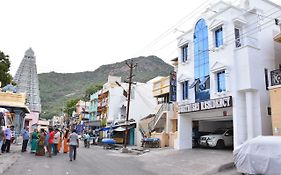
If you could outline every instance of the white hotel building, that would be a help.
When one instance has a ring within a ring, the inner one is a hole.
[[[212,131],[218,128],[233,128],[234,134],[234,148],[247,140],[260,135],[272,135],[271,121],[271,117],[268,112],[268,107],[270,106],[269,93],[266,88],[267,70],[276,70],[281,62],[280,54],[281,50],[280,44],[273,41],[273,37],[279,32],[278,20],[281,21],[281,7],[267,0],[241,0],[239,5],[234,5],[221,1],[211,5],[196,21],[192,29],[186,32],[178,38],[178,46],[179,50],[178,59],[179,62],[177,72],[177,99],[179,105],[178,126],[178,138],[175,145],[175,149],[181,149],[192,148],[192,131],[196,126],[199,131]]]

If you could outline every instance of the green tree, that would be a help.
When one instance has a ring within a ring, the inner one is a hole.
[[[90,96],[94,93],[100,90],[100,88],[101,90],[103,86],[101,85],[96,85],[94,84],[88,87],[87,88],[83,97],[84,102],[85,101],[89,101],[90,100]]]
[[[0,82],[2,82],[2,87],[3,87],[8,84],[11,83],[12,79],[12,77],[9,72],[10,70],[10,66],[11,64],[9,60],[9,56],[4,54],[4,53],[0,51]]]
[[[68,100],[66,103],[66,107],[65,107],[63,112],[67,114],[68,118],[69,117],[73,114],[71,113],[76,110],[76,105],[79,100],[80,99],[70,99],[72,100]]]

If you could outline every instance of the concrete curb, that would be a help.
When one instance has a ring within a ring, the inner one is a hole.
[[[225,171],[226,171],[235,167],[234,162],[228,162],[230,163],[225,163],[225,164],[218,166],[220,167],[214,168],[214,169],[204,173],[201,175],[213,175],[217,173],[219,173]]]
[[[235,166],[234,162],[230,162],[232,163],[228,163],[223,165],[219,167],[218,172],[220,172],[234,168],[235,168]]]

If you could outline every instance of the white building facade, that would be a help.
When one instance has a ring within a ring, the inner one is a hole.
[[[112,76],[108,76],[108,81],[103,86],[102,92],[100,93],[104,93],[107,92],[108,94],[106,105],[107,107],[106,113],[107,123],[109,123],[121,121],[123,120],[124,122],[125,118],[124,107],[122,109],[122,106],[126,100],[126,98],[123,94],[123,89],[125,88],[126,90],[128,86],[127,83],[121,83],[121,77]],[[120,83],[121,86],[118,86],[118,84],[116,82]]]
[[[132,86],[131,93],[130,107],[129,114],[129,119],[133,119],[137,122],[138,122],[143,118],[151,114],[155,114],[156,113],[157,105],[157,101],[155,97],[153,95],[153,82],[159,79],[159,77],[157,77],[145,83],[136,83],[138,84]],[[139,131],[139,125],[137,125],[135,130],[134,133],[134,143],[138,145],[140,145],[141,144],[142,136],[140,132]]]
[[[130,141],[129,144],[136,144],[142,138],[139,133],[138,128],[136,124],[140,119],[154,113],[157,105],[156,99],[153,96],[153,82],[157,79],[153,79],[145,83],[137,83],[132,86],[131,91],[130,106],[128,119],[130,122],[130,128],[128,136]],[[106,108],[105,112],[102,116],[106,116],[107,127],[111,126],[115,126],[124,125],[126,120],[128,100],[127,102],[128,88],[128,83],[121,83],[121,77],[109,76],[108,78],[108,82],[103,85],[103,88],[100,93],[107,94],[106,99]],[[137,128],[135,129],[135,125]]]
[[[128,94],[128,83],[121,83],[121,77],[108,76],[110,77],[107,83],[103,85],[103,92],[108,91],[108,106],[107,121],[112,122],[112,121],[117,122],[126,120],[127,104],[127,97],[123,95],[125,90]],[[137,121],[146,116],[154,112],[157,104],[152,92],[153,86],[153,79],[145,83],[137,83],[134,85],[132,85],[131,92],[130,106],[129,115],[129,119],[133,119]],[[117,85],[116,81],[121,85],[122,86]]]
[[[193,28],[178,38],[178,54],[179,61],[177,73],[177,100],[179,105],[178,128],[178,138],[175,148],[180,149],[192,148],[192,132],[195,126],[199,127],[199,131],[212,131],[215,129],[223,127],[228,128],[233,127],[234,135],[234,148],[246,141],[259,135],[271,135],[271,118],[267,110],[269,106],[269,95],[266,89],[266,69],[271,70],[276,69],[281,62],[280,53],[280,48],[272,39],[277,33],[279,28],[275,23],[275,18],[281,17],[281,7],[267,0],[241,0],[239,5],[237,6],[221,1],[211,5],[197,20],[194,24]]]

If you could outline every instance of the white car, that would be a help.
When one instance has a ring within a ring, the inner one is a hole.
[[[281,175],[280,166],[281,168],[281,136],[259,136],[247,141],[233,150],[234,161],[237,171],[242,173],[249,174],[253,174],[276,175]]]
[[[226,147],[233,146],[233,129],[223,128],[219,129],[218,129],[214,132],[208,135],[201,136],[200,139],[200,143],[199,141],[200,146],[205,146],[209,147],[222,148]]]

